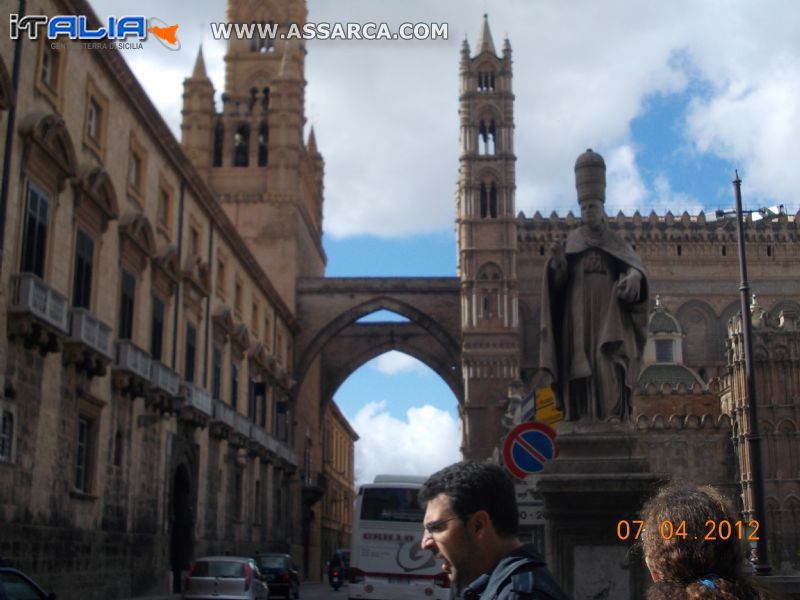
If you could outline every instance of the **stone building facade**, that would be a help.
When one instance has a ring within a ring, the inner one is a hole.
[[[346,431],[341,419],[323,420],[316,366],[312,364],[300,391],[294,378],[295,342],[298,331],[293,289],[299,276],[323,274],[325,258],[321,245],[322,163],[313,138],[303,141],[304,48],[231,47],[223,112],[216,113],[201,53],[185,85],[182,141],[179,145],[116,49],[94,50],[79,44],[50,44],[46,38],[11,40],[4,29],[0,41],[0,114],[2,174],[0,304],[0,554],[64,598],[126,597],[154,589],[177,589],[192,558],[209,553],[292,552],[305,575],[319,574],[322,561],[320,499],[325,499],[324,425]],[[45,14],[84,14],[97,26],[91,7],[82,0],[53,0],[35,7]],[[264,21],[303,22],[304,3],[284,2]],[[336,498],[353,478],[352,466],[336,479]],[[230,20],[237,20],[246,3],[231,0]],[[349,443],[351,458],[354,435],[339,437],[338,450]],[[335,523],[344,530],[351,515],[343,513]],[[243,84],[257,80],[260,76],[255,94]]]
[[[350,547],[355,499],[354,444],[359,437],[334,401],[329,401],[324,412],[324,461],[322,473],[326,482],[326,493],[321,503],[322,522],[321,543],[323,561],[329,561],[337,549]]]

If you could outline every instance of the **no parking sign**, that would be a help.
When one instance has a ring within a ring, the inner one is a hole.
[[[543,423],[533,421],[522,423],[514,428],[507,436],[503,445],[503,457],[506,468],[517,478],[524,479],[528,475],[542,470],[545,462],[558,456],[558,448],[555,441],[556,433],[551,427]]]

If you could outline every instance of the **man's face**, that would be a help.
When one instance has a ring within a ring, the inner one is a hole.
[[[464,523],[457,518],[450,505],[450,498],[444,494],[440,494],[427,503],[423,524],[432,527],[432,532],[424,531],[421,548],[431,550],[436,557],[444,560],[443,570],[448,573],[452,583],[457,590],[461,590],[468,585],[481,574],[480,569],[476,564],[475,540],[471,537]]]
[[[590,230],[597,231],[603,228],[604,210],[604,206],[602,202],[598,200],[585,200],[580,203],[582,221]]]

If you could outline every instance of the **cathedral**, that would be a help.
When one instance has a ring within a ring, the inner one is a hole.
[[[210,553],[291,552],[306,579],[320,580],[325,559],[349,541],[354,496],[353,445],[358,437],[333,401],[337,389],[357,368],[388,350],[402,351],[420,360],[439,374],[458,399],[464,458],[487,459],[502,442],[511,390],[531,391],[538,371],[542,276],[550,247],[580,223],[574,215],[525,215],[516,211],[512,43],[496,46],[486,17],[473,47],[465,40],[452,66],[459,71],[460,164],[456,198],[457,274],[435,278],[327,278],[323,245],[324,161],[312,128],[305,137],[305,43],[257,38],[227,42],[224,90],[213,88],[201,49],[183,84],[181,139],[177,141],[118,51],[52,47],[45,39],[0,37],[0,114],[2,178],[0,206],[0,559],[18,566],[64,598],[110,598],[179,590],[191,559]],[[608,537],[621,506],[632,515],[656,484],[677,476],[719,485],[746,513],[751,510],[746,396],[743,392],[735,225],[703,214],[607,215],[608,225],[635,249],[649,273],[651,308],[643,367],[634,390],[632,418],[626,425],[587,435],[578,425],[557,424],[563,453],[534,489],[544,508],[544,520],[524,526],[523,535],[541,544],[556,575],[574,596],[641,597],[645,584],[643,567]],[[800,252],[796,214],[767,223],[746,223],[754,318],[772,571],[794,575],[800,568],[800,478],[797,434],[800,406]],[[278,23],[279,29],[307,21],[306,2],[227,0],[228,22]],[[41,13],[95,15],[87,0],[46,0]],[[406,323],[364,323],[361,317],[385,309],[407,317]],[[575,564],[601,554],[598,568],[578,581]]]

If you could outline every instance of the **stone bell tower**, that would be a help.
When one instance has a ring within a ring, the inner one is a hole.
[[[308,17],[304,0],[284,0],[264,1],[228,0],[227,22],[262,24],[262,31],[256,30],[250,39],[230,39],[225,57],[225,90],[221,97],[221,111],[213,104],[214,89],[207,75],[201,50],[191,77],[184,80],[184,101],[181,145],[216,195],[218,200],[288,306],[293,308],[295,303],[295,282],[298,277],[323,275],[326,260],[321,241],[324,162],[317,149],[313,128],[306,144],[303,138],[305,81],[304,76],[305,46],[301,40],[280,40],[280,32],[287,32],[292,23],[302,27]]]
[[[515,208],[515,157],[513,147],[513,107],[511,46],[506,38],[501,57],[496,53],[487,18],[485,14],[475,54],[471,56],[468,41],[463,41],[460,63],[460,165],[457,198],[457,238],[459,261],[458,270],[461,283],[461,312],[463,371],[465,396],[462,416],[463,428],[463,451],[465,458],[484,458],[490,456],[502,433],[500,420],[505,408],[509,384],[519,378],[520,365],[518,297],[516,263],[517,251]]]

